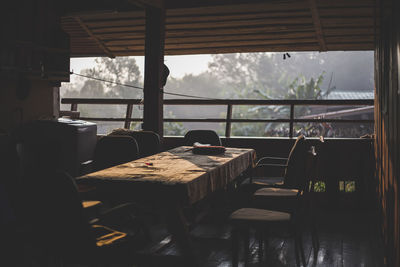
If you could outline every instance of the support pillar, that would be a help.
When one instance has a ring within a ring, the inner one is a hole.
[[[163,102],[162,81],[162,77],[164,58],[165,19],[165,8],[151,7],[146,7],[146,28],[145,51],[145,70],[144,93],[144,100],[143,129],[156,132],[162,137],[163,135]]]

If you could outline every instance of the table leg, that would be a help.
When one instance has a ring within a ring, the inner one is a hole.
[[[183,213],[182,207],[178,205],[176,206],[172,206],[167,209],[166,220],[168,230],[171,234],[173,239],[176,243],[189,267],[190,266],[199,266],[197,258],[195,255],[192,242],[191,242],[187,223]]]

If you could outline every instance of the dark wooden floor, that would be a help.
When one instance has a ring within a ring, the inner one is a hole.
[[[316,258],[314,255],[311,244],[311,239],[309,234],[304,235],[304,246],[307,262],[307,266],[381,266],[385,266],[383,262],[382,249],[377,227],[375,215],[370,212],[360,211],[348,211],[344,212],[336,211],[320,213],[318,217],[318,228],[320,243],[320,248]],[[201,266],[231,266],[231,254],[230,227],[226,224],[204,223],[197,226],[191,233],[193,241]],[[259,264],[258,252],[258,244],[253,237],[251,240],[251,250],[250,266],[296,266],[294,254],[294,245],[291,238],[282,236],[284,237],[275,237],[270,239],[267,257],[263,257],[263,261],[262,265]],[[160,250],[157,255],[169,257],[180,255],[176,247],[173,243]],[[161,229],[158,234],[160,238],[164,234]],[[244,266],[243,257],[239,266]]]
[[[375,212],[365,208],[358,208],[348,204],[340,206],[344,208],[324,208],[320,207],[317,213],[317,223],[320,245],[319,252],[315,255],[312,248],[311,236],[308,232],[303,234],[303,242],[307,266],[326,267],[354,267],[358,266],[369,267],[385,267],[383,253],[382,243],[379,232],[378,217]],[[227,267],[232,266],[231,239],[231,229],[227,221],[228,216],[232,210],[236,209],[238,205],[230,203],[226,205],[219,200],[212,203],[221,203],[220,207],[210,206],[208,215],[190,232],[198,261],[201,267]],[[132,253],[130,246],[127,254],[136,259],[136,252],[140,255],[141,264],[131,265],[110,265],[114,267],[156,267],[167,266],[175,267],[179,266],[190,267],[190,265],[182,264],[182,258],[179,251],[174,242],[168,242],[170,238],[162,219],[155,217],[150,230],[152,241],[146,244],[144,248]],[[259,259],[258,254],[258,243],[253,236],[250,241],[251,247],[250,251],[251,256],[248,266],[297,266],[295,256],[293,239],[284,234],[278,234],[269,238],[269,244],[266,255]],[[81,265],[50,264],[46,266],[79,267],[84,267]],[[244,267],[243,254],[243,247],[239,265]],[[44,266],[39,264],[30,264],[22,266]],[[161,240],[168,245],[159,246]]]
[[[373,212],[363,210],[348,211],[320,211],[317,219],[320,244],[320,248],[315,258],[312,248],[310,234],[305,233],[303,242],[308,266],[335,267],[353,267],[357,266],[384,267],[382,245],[376,221],[377,217]],[[224,216],[217,218],[211,216],[195,227],[191,232],[193,243],[200,266],[205,267],[228,267],[232,265],[230,226],[223,220]],[[182,258],[175,244],[171,242],[157,250],[149,251],[149,249],[157,247],[161,240],[168,241],[168,233],[162,223],[156,224],[151,228],[152,241],[140,254],[142,264],[130,265],[111,264],[112,267],[153,267],[169,266],[174,267],[181,266],[190,267],[186,264],[182,264]],[[251,254],[249,266],[297,266],[294,254],[294,243],[292,239],[284,235],[279,235],[270,239],[266,258],[264,254],[261,265],[258,256],[258,243],[253,237],[251,241]],[[84,267],[84,265],[57,264],[54,262],[46,266],[75,267]],[[19,266],[45,266],[40,264],[18,265]],[[239,266],[244,266],[242,255]]]

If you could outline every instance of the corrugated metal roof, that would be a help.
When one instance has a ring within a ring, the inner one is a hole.
[[[186,0],[171,6],[166,1],[165,50],[165,55],[208,54],[246,52],[324,51],[336,51],[373,50],[377,25],[374,18],[375,0],[337,0],[333,1],[319,0],[299,0],[259,1],[255,0],[241,1],[224,1],[220,0],[206,1]],[[125,56],[144,55],[145,35],[145,11],[138,11],[86,12],[68,14],[62,18],[62,24],[65,31],[70,35],[71,45],[71,56]]]
[[[324,99],[333,99],[337,100],[346,99],[374,99],[374,92],[370,91],[333,91]]]

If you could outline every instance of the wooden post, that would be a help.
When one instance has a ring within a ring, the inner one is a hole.
[[[165,18],[165,8],[147,7],[146,10],[146,28],[145,51],[145,70],[144,93],[144,101],[143,128],[145,130],[154,131],[162,137],[163,135],[163,103],[162,80],[164,57]]]
[[[293,134],[294,122],[293,123],[294,117],[294,104],[291,104],[290,107],[290,118],[289,133],[289,138],[293,138]]]
[[[231,133],[231,127],[232,111],[232,105],[230,104],[228,104],[227,109],[226,126],[225,136],[228,138],[230,137]]]
[[[71,111],[77,111],[78,105],[77,103],[72,103],[71,106]]]
[[[125,119],[124,128],[129,129],[130,129],[132,113],[133,109],[133,105],[132,104],[128,104],[127,106],[126,115]]]

